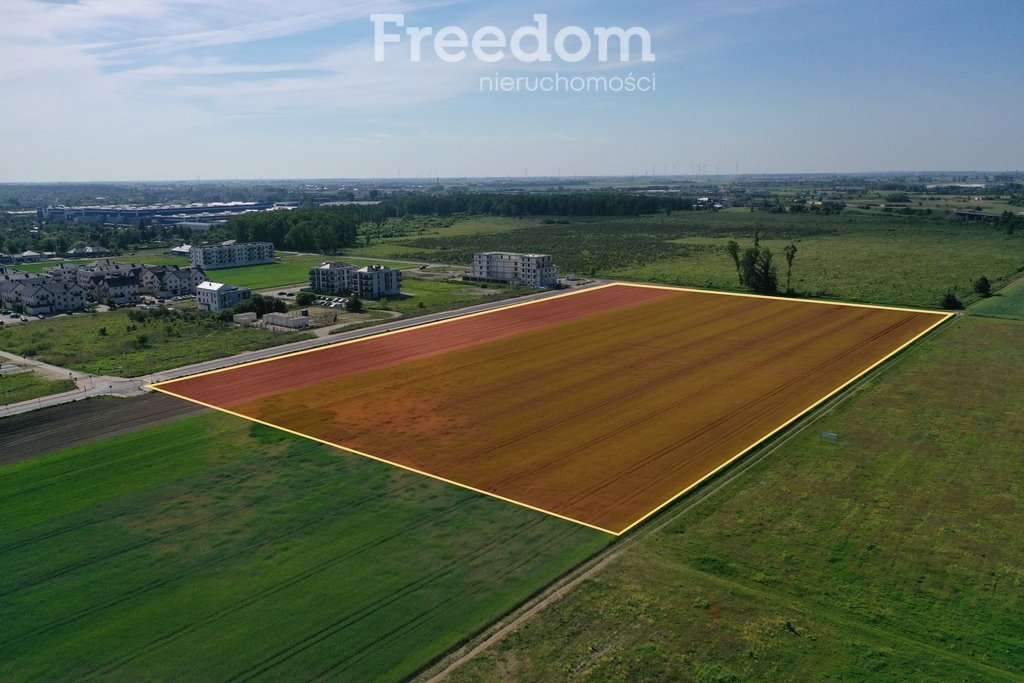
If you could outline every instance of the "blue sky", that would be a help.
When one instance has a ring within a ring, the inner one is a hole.
[[[680,0],[673,2],[517,2],[280,0],[4,0],[0,5],[0,181],[482,176],[690,173],[700,163],[710,172],[844,172],[901,170],[1012,170],[1024,168],[1024,6],[1020,0]],[[469,56],[457,65],[438,59],[428,38],[421,63],[408,60],[408,37],[373,61],[373,13],[403,13],[407,26],[476,30],[492,24],[509,35],[542,12],[549,17],[551,39],[565,26],[641,28],[649,31],[656,60],[599,63],[594,55],[580,62],[521,63],[509,57],[493,65]],[[567,76],[654,76],[654,92],[578,93],[481,93],[480,78],[497,74],[536,78],[557,73]]]

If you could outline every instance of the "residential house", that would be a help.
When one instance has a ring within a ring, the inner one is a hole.
[[[199,310],[204,311],[217,312],[234,307],[242,301],[251,298],[252,293],[251,289],[237,287],[230,285],[208,281],[205,281],[198,286],[196,293]]]

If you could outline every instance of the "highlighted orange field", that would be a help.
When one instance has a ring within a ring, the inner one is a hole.
[[[621,534],[947,319],[943,313],[724,294],[642,285],[614,284],[159,384],[155,389],[612,533]]]

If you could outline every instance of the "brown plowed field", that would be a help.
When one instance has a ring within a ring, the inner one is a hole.
[[[947,317],[943,314],[760,298],[618,284],[286,358],[159,385],[160,389],[619,534]]]

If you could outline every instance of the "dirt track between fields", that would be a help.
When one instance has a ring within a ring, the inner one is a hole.
[[[945,318],[937,314],[617,285],[524,306],[164,385],[163,389],[616,533],[620,533]]]
[[[156,425],[162,424],[203,412],[202,407],[159,394],[149,394],[142,396],[123,399],[95,399],[66,404],[13,416],[0,418],[0,466],[43,455],[74,446]]]

